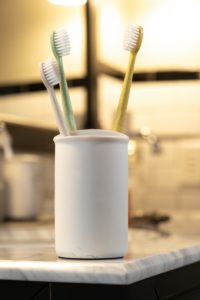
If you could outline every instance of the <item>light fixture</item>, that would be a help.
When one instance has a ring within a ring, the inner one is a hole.
[[[86,0],[49,0],[47,1],[53,4],[65,6],[76,6],[85,4],[88,1]]]

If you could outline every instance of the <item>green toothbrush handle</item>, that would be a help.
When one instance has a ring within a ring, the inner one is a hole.
[[[128,103],[129,96],[132,83],[132,79],[133,75],[135,61],[136,57],[136,53],[134,52],[130,52],[128,65],[127,69],[123,83],[119,101],[115,117],[112,127],[112,130],[117,131],[122,131],[126,114],[127,107]]]
[[[76,130],[76,124],[73,113],[70,97],[68,91],[68,87],[65,76],[63,64],[62,59],[62,57],[57,57],[57,61],[60,74],[60,87],[62,99],[64,114],[69,130],[72,132]]]

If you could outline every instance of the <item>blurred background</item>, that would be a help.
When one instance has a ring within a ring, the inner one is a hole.
[[[69,1],[67,6],[51,4],[46,0],[14,0],[0,1],[0,121],[5,125],[12,142],[13,150],[17,153],[33,153],[40,156],[43,171],[40,178],[42,193],[41,211],[53,217],[54,177],[54,149],[53,138],[58,132],[49,98],[40,78],[38,63],[52,56],[50,45],[50,35],[52,31],[61,27],[67,27],[71,42],[71,55],[64,59],[67,80],[70,88],[70,94],[78,128],[97,128],[110,129],[122,86],[122,82],[128,61],[128,52],[123,50],[123,34],[126,26],[132,23],[144,27],[144,36],[142,46],[137,56],[124,133],[130,136],[129,151],[129,195],[131,215],[139,211],[146,212],[176,210],[200,210],[200,41],[198,30],[200,26],[200,0],[142,0],[138,1],[128,0],[90,0],[82,5],[74,5],[76,1]]]

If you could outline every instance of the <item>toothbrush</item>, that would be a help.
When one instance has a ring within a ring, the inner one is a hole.
[[[131,25],[128,29],[127,31],[127,35],[125,36],[124,45],[124,49],[129,51],[130,52],[128,65],[123,83],[119,101],[115,117],[112,128],[115,131],[122,131],[126,113],[128,102],[132,81],[136,57],[141,45],[143,37],[143,28],[140,26],[135,26]]]
[[[73,113],[72,108],[71,102],[69,94],[68,87],[65,76],[64,68],[63,64],[62,57],[70,54],[70,42],[67,31],[64,29],[59,29],[61,30],[54,31],[51,35],[51,48],[57,62],[60,78],[60,87],[63,105],[63,108],[66,122],[69,129],[72,132],[76,130],[76,125]]]
[[[50,97],[58,127],[61,135],[70,135],[67,127],[64,120],[55,94],[54,87],[56,85],[59,83],[59,78],[58,71],[56,63],[53,60],[49,59],[45,61],[44,61],[39,64],[40,72],[42,80],[47,90]]]

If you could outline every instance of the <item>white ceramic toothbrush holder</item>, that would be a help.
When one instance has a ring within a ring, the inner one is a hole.
[[[102,259],[123,257],[127,251],[128,241],[128,145],[129,137],[121,133],[97,129],[90,129],[88,130],[79,130],[75,135],[67,136],[63,136],[59,135],[54,137],[55,147],[55,249],[58,257],[84,259]]]

